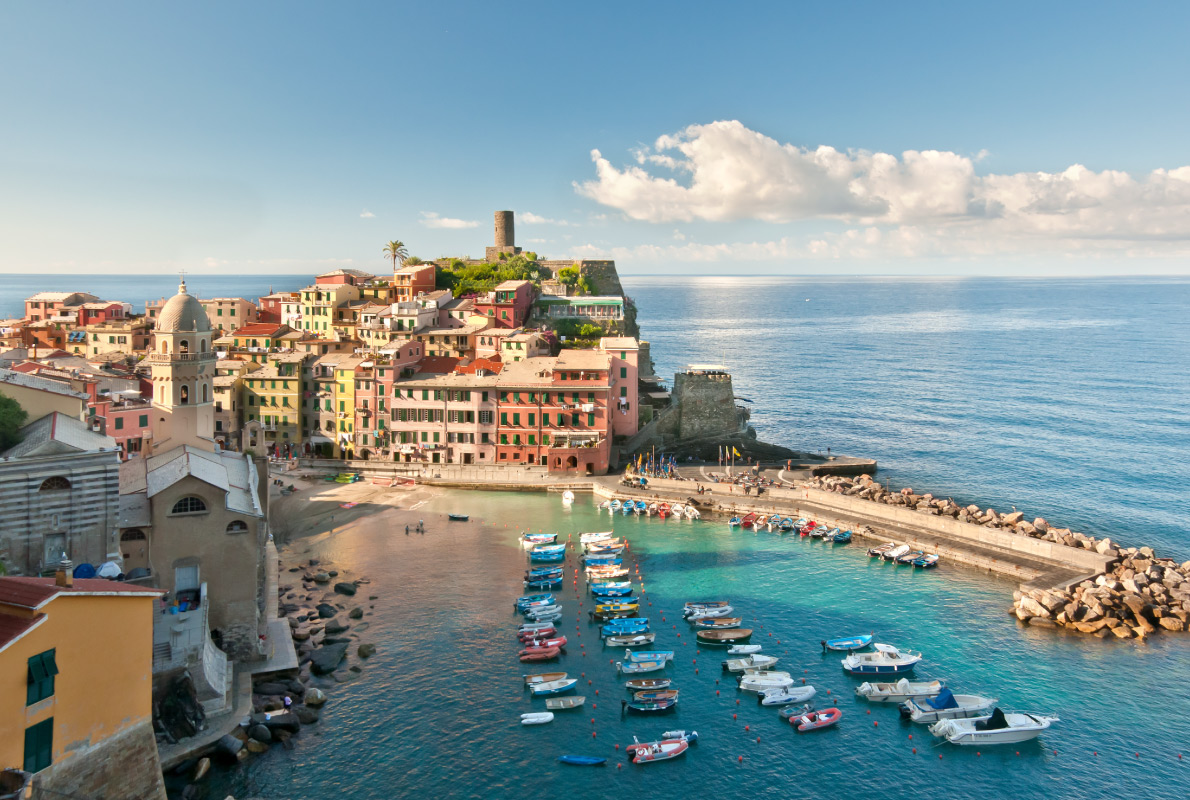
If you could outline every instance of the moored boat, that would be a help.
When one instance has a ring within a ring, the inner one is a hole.
[[[555,697],[547,698],[545,702],[547,710],[555,711],[558,710],[570,710],[582,707],[585,702],[585,696],[571,696],[569,697]]]
[[[577,683],[578,679],[572,678],[562,678],[554,680],[540,682],[531,685],[530,690],[536,696],[556,695],[573,689]]]
[[[730,601],[722,600],[715,601],[687,601],[684,605],[684,614],[693,609],[701,609],[730,606]]]
[[[540,545],[546,544],[547,545],[556,542],[557,534],[533,533],[523,533],[521,537],[522,546],[526,549],[532,549]]]
[[[730,645],[747,643],[753,633],[752,629],[740,628],[724,629],[697,630],[696,635],[697,640],[701,643],[711,645]]]
[[[524,648],[518,654],[519,658],[521,662],[537,662],[555,659],[558,657],[561,651],[559,647],[546,647],[542,648]]]
[[[784,689],[793,685],[794,679],[790,673],[782,671],[751,670],[741,674],[737,680],[738,688],[743,691],[759,692],[774,689]]]
[[[613,635],[605,637],[604,642],[607,646],[627,647],[638,646],[650,644],[654,642],[656,633],[640,633],[638,634]]]
[[[465,514],[455,513],[448,513],[448,519],[451,521],[464,521],[464,522],[469,520],[469,515]]]
[[[914,567],[926,569],[936,567],[939,560],[939,556],[935,554],[925,554],[912,562]]]
[[[648,505],[644,500],[641,500],[636,501],[634,509],[637,515],[643,514],[647,511]]]
[[[529,725],[544,724],[550,722],[554,719],[554,713],[548,712],[541,712],[525,713],[520,715],[520,723],[523,725]]]
[[[901,564],[908,564],[910,565],[919,558],[923,557],[925,555],[923,551],[911,551],[896,558],[896,563]]]
[[[677,504],[673,504],[670,509],[672,516],[676,519],[680,519],[685,514],[686,506],[679,503]]]
[[[765,706],[782,706],[807,702],[816,695],[816,689],[811,685],[791,686],[785,688],[764,690],[758,694],[758,704]]]
[[[658,661],[643,661],[626,663],[617,661],[615,665],[618,672],[626,674],[640,674],[658,671],[665,669],[666,665],[666,661]]]
[[[755,512],[744,515],[740,523],[741,528],[751,529],[755,523],[758,516]]]
[[[562,494],[562,502],[565,504],[569,504],[573,503],[575,499],[575,495],[573,491],[569,490],[565,490]]]
[[[783,517],[780,521],[778,528],[782,533],[790,532],[794,526],[794,522],[792,518],[788,517]]]
[[[691,620],[693,627],[697,629],[710,630],[719,630],[737,628],[743,622],[743,618],[739,617],[726,617],[722,618]]]
[[[819,711],[811,711],[797,717],[790,717],[790,723],[796,726],[798,731],[802,732],[821,729],[835,725],[841,718],[841,711],[837,708],[829,708]]]
[[[538,684],[567,679],[567,673],[563,672],[551,672],[547,673],[534,673],[522,675],[526,686],[530,686]]]
[[[614,536],[614,531],[602,531],[600,532],[591,532],[581,533],[579,539],[581,544],[585,544],[610,539]],[[618,501],[611,501],[617,504],[616,507],[618,507]]]
[[[822,641],[823,650],[844,651],[849,652],[859,650],[867,647],[873,642],[874,634],[860,635],[833,639]]]
[[[837,544],[846,544],[851,542],[852,538],[852,532],[849,530],[845,531],[842,531],[836,534],[832,538],[833,542]]]
[[[557,589],[562,587],[563,582],[561,576],[557,577],[535,578],[523,581],[523,587],[530,589]]]
[[[733,528],[741,525],[742,521],[742,518],[738,516],[732,516],[728,522],[729,527]]]
[[[632,754],[632,763],[639,764],[668,760],[684,754],[689,749],[689,742],[683,738],[647,743],[638,743],[625,747],[626,751]]]
[[[689,607],[683,610],[683,616],[689,621],[720,618],[726,617],[734,611],[733,607],[729,605],[720,605],[722,606],[702,607]]]
[[[943,720],[933,724],[929,729],[936,737],[943,738],[952,744],[968,746],[1018,743],[1034,739],[1054,723],[1060,721],[1056,716],[1037,715],[1026,713],[1005,713],[997,707],[989,716],[980,718]]]
[[[622,502],[618,499],[612,499],[609,504],[609,508],[612,512],[621,510]]]
[[[922,659],[921,654],[908,651],[901,651],[893,646],[879,643],[874,645],[876,652],[853,652],[841,661],[843,668],[852,674],[862,675],[875,674],[905,674],[911,672]]]
[[[885,553],[896,547],[895,543],[890,542],[867,549],[867,554],[872,558],[882,558]]]
[[[939,681],[925,682],[911,682],[905,677],[894,683],[873,683],[865,682],[855,689],[856,695],[864,698],[870,702],[889,703],[902,703],[909,700],[917,700],[936,697],[945,686]]]
[[[565,764],[581,766],[597,766],[606,765],[607,758],[591,756],[572,754],[565,754],[558,757],[558,761]]]
[[[668,518],[671,513],[671,507],[666,503],[660,503],[657,510],[658,516],[663,519]]]
[[[901,716],[917,723],[931,723],[946,719],[962,719],[988,716],[997,701],[993,698],[971,695],[956,695],[944,687],[936,697],[908,700],[901,704],[900,709]]]
[[[673,689],[657,689],[653,690],[645,690],[634,692],[633,697],[635,701],[642,702],[654,702],[664,700],[676,700],[679,695],[679,690]]]
[[[674,651],[637,651],[625,650],[625,660],[631,662],[654,661],[672,661],[674,657]]]
[[[902,556],[911,551],[908,545],[899,545],[881,554],[881,558],[887,562],[894,562]]]
[[[653,678],[649,679],[633,679],[626,681],[625,685],[627,689],[634,692],[639,691],[659,689],[667,689],[671,684],[673,680],[666,678]]]
[[[700,519],[701,515],[700,511],[692,506],[687,505],[685,512],[686,519],[691,520],[696,520]]]
[[[728,649],[728,655],[745,655],[758,653],[763,649],[763,645],[734,645]]]
[[[632,711],[638,713],[650,713],[670,711],[676,708],[677,698],[666,699],[653,701],[629,701],[621,700],[622,711]]]
[[[772,666],[778,662],[779,658],[760,654],[753,654],[744,657],[732,659],[728,659],[722,662],[722,669],[726,672],[743,672],[749,670],[764,670]]]

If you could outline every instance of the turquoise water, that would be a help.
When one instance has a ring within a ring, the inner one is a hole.
[[[1190,787],[1190,764],[1176,757],[1190,742],[1190,638],[1163,635],[1138,645],[1021,628],[1007,613],[1014,584],[945,565],[929,573],[869,561],[860,546],[837,547],[776,534],[731,531],[722,523],[648,520],[601,514],[586,496],[567,511],[555,495],[470,493],[438,498],[416,511],[427,520],[428,534],[407,536],[372,517],[317,541],[311,553],[373,580],[367,591],[379,597],[362,639],[380,647],[357,682],[331,686],[321,724],[304,730],[292,752],[279,749],[213,779],[210,796],[278,798],[506,797],[565,792],[585,797],[647,793],[670,797],[837,797],[857,786],[885,797],[1182,797]],[[570,533],[611,528],[628,539],[642,577],[658,649],[674,649],[677,657],[666,673],[682,692],[677,712],[657,717],[620,716],[619,700],[629,697],[609,661],[624,651],[600,649],[596,626],[586,621],[590,595],[563,590],[569,646],[557,669],[592,680],[585,709],[559,713],[549,725],[522,728],[518,715],[545,705],[523,690],[512,606],[527,561],[515,534],[529,520],[533,528]],[[992,694],[1010,709],[1056,713],[1063,720],[1035,743],[981,751],[935,744],[924,727],[901,722],[894,708],[868,706],[852,694],[859,681],[841,672],[838,655],[823,656],[818,643],[822,638],[865,632],[926,655],[918,677],[944,679],[958,692]],[[835,702],[845,716],[836,728],[800,736],[771,710],[721,677],[722,650],[696,649],[690,628],[675,613],[686,599],[729,598],[781,669],[803,675],[819,690],[818,707]],[[702,739],[679,761],[635,767],[622,757],[622,745],[676,728],[697,729]],[[565,768],[554,760],[564,752],[606,756],[608,768]],[[472,513],[472,523],[446,523],[447,510]]]

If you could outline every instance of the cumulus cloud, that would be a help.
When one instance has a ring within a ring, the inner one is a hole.
[[[366,209],[359,214],[360,218],[370,219],[375,217],[374,213]]]
[[[538,215],[531,212],[520,212],[517,216],[518,221],[531,225],[535,225],[539,224],[544,225],[569,226],[569,221],[562,219],[553,219]]]
[[[909,249],[954,252],[1009,250],[1047,245],[1038,242],[1094,241],[1108,247],[1127,247],[1132,243],[1190,241],[1190,165],[1138,175],[1109,170],[1098,172],[1077,164],[1054,173],[977,174],[975,166],[987,157],[987,150],[972,156],[940,150],[907,150],[899,155],[859,150],[846,152],[824,145],[812,149],[778,142],[735,121],[719,121],[659,137],[651,146],[634,152],[635,163],[618,166],[594,150],[595,179],[574,184],[578,192],[633,219],[654,223],[755,220],[781,224],[814,219],[857,225],[861,238],[870,237],[869,228]],[[819,245],[831,250],[831,237],[823,237]]]
[[[475,228],[479,226],[479,221],[466,220],[455,218],[443,217],[434,212],[421,212],[420,224],[429,228],[442,229],[464,229]]]

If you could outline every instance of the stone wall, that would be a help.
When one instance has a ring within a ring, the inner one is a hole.
[[[71,758],[38,773],[35,779],[33,797],[37,800],[59,800],[63,797],[77,797],[92,800],[165,800],[166,796],[152,723],[145,720],[83,751],[76,751]]]
[[[674,378],[672,397],[677,407],[676,420],[671,421],[665,432],[669,434],[676,422],[676,436],[681,439],[699,439],[737,434],[746,428],[736,407],[731,377],[725,374],[714,375],[677,373]]]

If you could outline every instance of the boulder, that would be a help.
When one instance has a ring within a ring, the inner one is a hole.
[[[324,630],[327,635],[332,635],[346,632],[349,628],[347,626],[336,619],[332,619],[327,622]]]
[[[351,619],[361,619],[363,616],[363,609],[360,607],[353,607],[348,613],[348,617]]]
[[[357,655],[361,658],[367,658],[376,653],[376,645],[369,643],[360,644],[357,650]]]
[[[1096,552],[1102,555],[1114,548],[1114,544],[1110,538],[1101,539],[1095,547]]]
[[[316,583],[321,584],[325,584],[330,583],[331,577],[328,573],[324,572],[317,572],[311,579]]]
[[[245,746],[247,752],[255,754],[265,753],[269,747],[269,745],[253,739],[250,739]]]
[[[292,707],[292,711],[302,724],[313,724],[319,721],[319,713],[313,709],[303,705],[297,705]]]
[[[214,746],[214,750],[216,754],[226,759],[235,759],[244,746],[244,742],[238,738],[230,734],[226,734],[217,740]]]
[[[1161,627],[1167,630],[1177,632],[1182,632],[1186,630],[1186,622],[1175,616],[1162,616],[1158,622]]]
[[[354,596],[357,591],[357,585],[351,582],[337,582],[334,587],[334,591],[340,594],[350,596]]]
[[[295,734],[300,728],[300,720],[291,712],[253,715],[249,719],[253,726],[261,725],[267,728],[271,734],[274,730],[285,730]]]
[[[1019,603],[1019,608],[1032,617],[1042,617],[1047,619],[1051,617],[1051,612],[1037,600],[1030,596],[1024,596]]]
[[[290,691],[289,686],[284,683],[271,681],[259,682],[253,686],[253,692],[262,695],[284,695]]]
[[[326,703],[328,698],[322,690],[315,687],[307,688],[305,699],[305,705],[312,707],[319,707]]]
[[[310,655],[312,672],[317,675],[331,674],[335,671],[346,655],[347,643],[339,643],[320,648]],[[309,697],[306,702],[309,703]]]
[[[1038,517],[1032,522],[1032,526],[1038,531],[1043,532],[1047,531],[1049,527],[1048,522],[1043,518]]]
[[[1050,619],[1042,617],[1035,617],[1028,620],[1029,627],[1040,627],[1053,628],[1057,627],[1056,622]]]
[[[251,740],[255,740],[259,742],[267,744],[272,742],[273,738],[268,727],[263,724],[258,723],[251,726],[248,730],[248,734]]]
[[[1130,639],[1135,638],[1136,635],[1130,627],[1122,625],[1120,625],[1111,629],[1113,634],[1120,639]]]
[[[1019,511],[1015,511],[1002,517],[1002,523],[1009,525],[1016,525],[1024,520],[1024,512]]]
[[[320,603],[317,607],[319,618],[324,619],[329,619],[333,617],[338,613],[338,609],[327,603]]]

